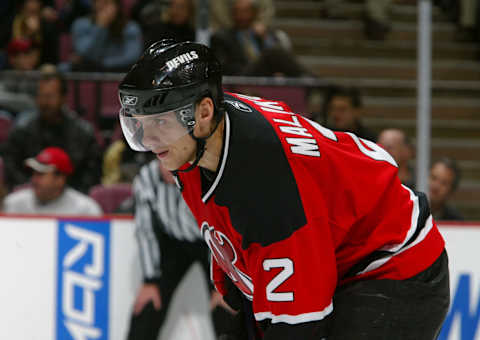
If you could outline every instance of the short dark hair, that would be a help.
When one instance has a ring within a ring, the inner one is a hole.
[[[354,108],[359,108],[363,105],[360,92],[358,88],[354,87],[348,87],[336,85],[333,85],[326,88],[322,108],[323,124],[327,124],[328,114],[330,104],[334,97],[345,97],[349,99],[351,103]],[[318,122],[320,117],[317,117]]]
[[[362,101],[359,89],[355,87],[332,86],[327,89],[326,101],[327,105],[329,104],[334,97],[344,97],[349,98],[351,102],[353,107],[358,108],[362,107],[363,104]]]
[[[65,96],[67,94],[68,90],[68,86],[67,81],[63,74],[57,71],[53,71],[55,72],[42,72],[39,79],[39,83],[41,81],[58,80],[60,84],[60,88],[61,94]]]
[[[437,160],[432,164],[432,168],[437,164],[442,164],[452,171],[454,175],[453,184],[452,182],[451,192],[454,192],[458,188],[461,177],[461,172],[456,161],[453,159],[446,157],[444,157]]]

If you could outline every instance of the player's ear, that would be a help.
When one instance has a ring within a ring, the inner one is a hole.
[[[196,106],[195,114],[196,126],[195,131],[195,135],[199,137],[205,136],[209,134],[211,130],[211,125],[213,124],[214,112],[214,105],[212,99],[208,97],[205,97],[199,101]]]

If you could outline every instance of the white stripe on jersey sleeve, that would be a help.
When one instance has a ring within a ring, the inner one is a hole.
[[[363,274],[374,270],[378,268],[387,262],[393,257],[418,244],[424,240],[433,227],[433,219],[431,214],[427,220],[424,227],[414,241],[406,247],[397,252],[392,255],[378,260],[373,262],[364,270],[358,273],[357,275]]]
[[[411,224],[409,229],[403,241],[399,244],[387,245],[379,249],[392,252],[396,252],[402,248],[408,241],[416,231],[418,226],[418,219],[420,211],[419,203],[419,199],[417,195],[410,189],[402,184],[402,187],[408,191],[410,195],[410,199],[413,203],[413,206],[411,218]]]

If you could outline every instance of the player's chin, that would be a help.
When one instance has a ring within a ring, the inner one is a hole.
[[[167,157],[159,157],[157,154],[157,160],[158,158],[164,168],[169,171],[174,171],[178,169],[181,165],[182,164],[177,165],[173,158]]]

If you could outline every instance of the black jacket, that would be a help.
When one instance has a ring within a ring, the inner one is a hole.
[[[29,157],[34,157],[43,149],[50,146],[57,146],[63,148],[70,157],[74,166],[74,172],[69,179],[69,184],[74,188],[86,193],[90,187],[100,182],[101,174],[101,151],[95,136],[93,127],[86,121],[77,116],[74,112],[64,110],[62,113],[63,119],[58,125],[49,125],[36,113],[19,124],[12,129],[4,145],[2,154],[5,162],[5,172],[7,184],[11,187],[28,182],[30,178],[29,169],[24,166],[24,160]]]

